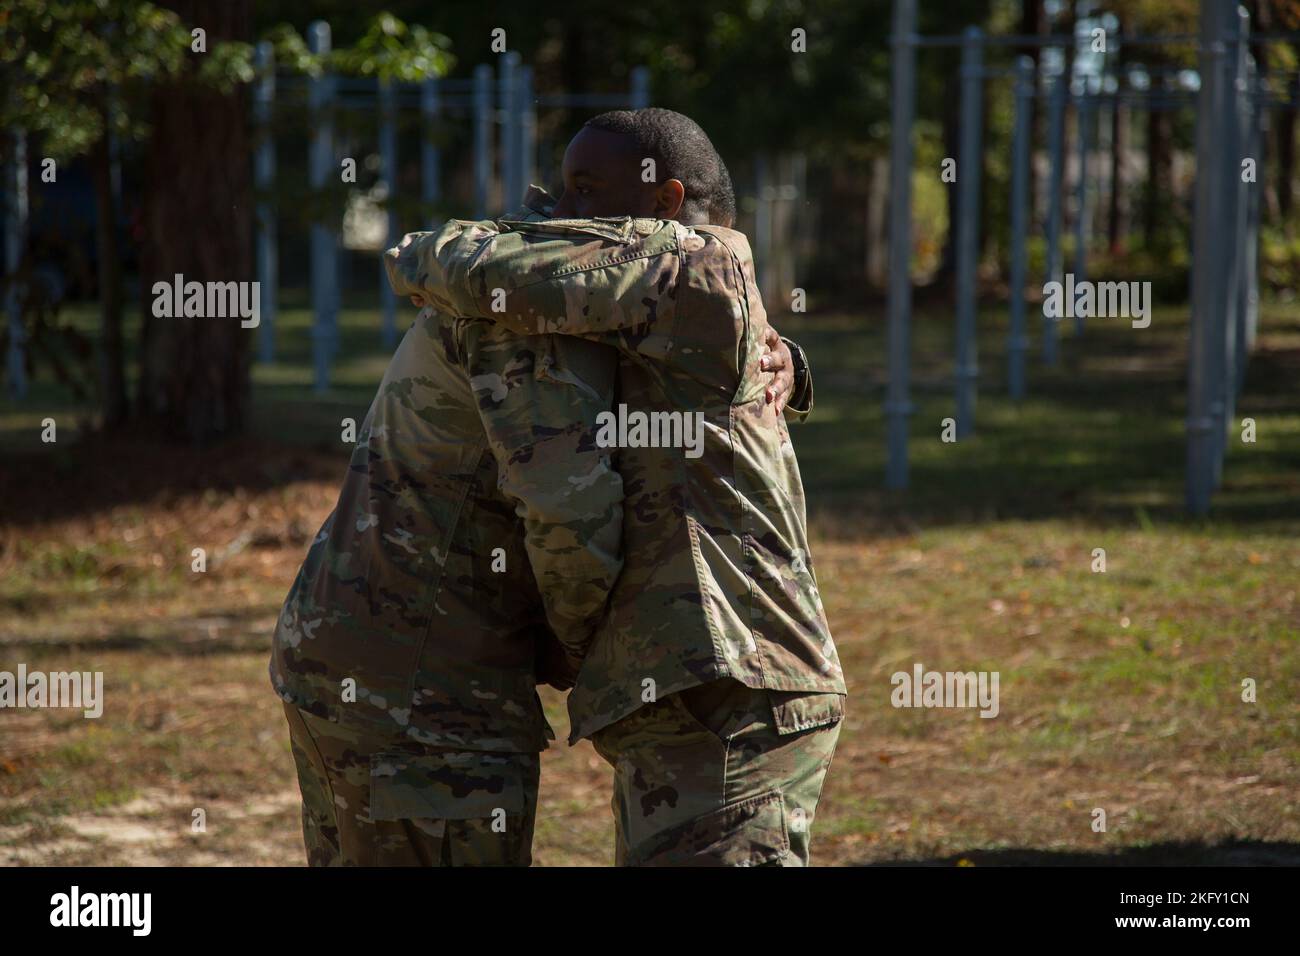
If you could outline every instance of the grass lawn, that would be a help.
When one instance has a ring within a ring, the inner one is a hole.
[[[1232,440],[1210,520],[1182,516],[1186,320],[1178,310],[1158,312],[1149,330],[1098,319],[1080,340],[1064,334],[1061,367],[1047,371],[1031,352],[1029,399],[1015,405],[1005,395],[1004,309],[981,313],[982,374],[976,434],[955,444],[940,441],[941,420],[951,414],[952,312],[945,306],[919,304],[914,340],[911,490],[884,493],[884,309],[777,323],[806,346],[815,372],[817,413],[793,432],[808,492],[816,574],[850,684],[849,713],[815,824],[814,859],[822,864],[1058,862],[1300,862],[1300,306],[1267,306],[1236,418],[1255,418],[1258,442]],[[281,713],[265,677],[273,617],[313,534],[331,507],[348,458],[338,422],[363,416],[385,362],[376,314],[359,299],[341,317],[343,340],[332,390],[319,396],[311,388],[305,302],[286,295],[280,330],[282,364],[255,368],[255,430],[248,440],[210,452],[161,448],[146,440],[74,441],[79,407],[43,380],[26,404],[0,403],[0,669],[103,671],[107,706],[97,721],[63,710],[0,710],[0,863],[296,864],[303,861],[293,769]],[[544,866],[612,863],[608,771],[587,743],[545,753],[535,859]],[[990,720],[973,710],[892,708],[890,675],[919,663],[929,670],[998,671],[1001,713]],[[42,447],[37,432],[46,415],[60,423],[58,444]],[[567,728],[561,697],[544,697],[559,738]],[[208,574],[189,571],[194,547],[207,550]],[[1106,572],[1092,572],[1096,548],[1105,549]],[[195,809],[206,814],[206,832],[191,831]],[[1251,680],[1258,699],[1242,702],[1242,681]],[[1094,810],[1105,810],[1106,831],[1093,831]]]

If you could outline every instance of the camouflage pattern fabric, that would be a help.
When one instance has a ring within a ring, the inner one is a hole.
[[[615,769],[613,807],[616,824],[616,862],[621,866],[808,866],[812,826],[823,783],[832,759],[843,716],[842,695],[789,693],[747,688],[734,680],[723,679],[668,696],[597,732],[592,739],[597,750]]]
[[[302,798],[303,834],[310,866],[529,866],[540,762],[536,754],[433,750],[406,739],[374,736],[284,704]]]
[[[518,336],[505,328],[425,311],[418,316],[398,347],[362,426],[338,503],[318,534],[280,613],[270,667],[271,681],[282,698],[312,713],[372,732],[403,734],[430,746],[509,752],[539,751],[552,736],[535,695],[537,644],[554,633],[571,673],[576,671],[621,568],[622,483],[606,451],[595,444],[595,416],[612,405],[616,368],[613,352],[598,344],[557,336]]]
[[[752,255],[744,235],[728,229],[645,219],[607,218],[582,220],[451,222],[438,232],[410,234],[384,257],[391,285],[399,295],[419,295],[447,315],[482,317],[520,334],[562,333],[618,349],[618,400],[628,415],[703,414],[702,455],[692,459],[679,447],[636,447],[630,430],[615,459],[625,490],[623,536],[625,566],[568,701],[573,740],[589,735],[652,701],[702,683],[729,676],[752,688],[842,694],[846,687],[819,595],[806,534],[805,500],[797,462],[785,422],[763,398],[768,376],[759,368],[767,322],[754,278]]]

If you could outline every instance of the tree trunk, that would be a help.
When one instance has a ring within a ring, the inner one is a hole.
[[[96,203],[96,232],[97,268],[100,308],[100,342],[98,360],[98,375],[103,429],[115,429],[125,422],[129,413],[125,375],[123,332],[123,283],[121,271],[121,255],[117,240],[117,210],[112,188],[107,116],[105,111],[105,134],[94,147],[89,158],[94,184]]]
[[[152,133],[146,156],[145,238],[141,258],[143,324],[139,416],[162,437],[202,444],[237,434],[245,427],[248,407],[250,343],[257,329],[242,327],[240,315],[159,318],[153,315],[155,281],[170,284],[179,273],[185,282],[248,282],[253,279],[250,240],[251,171],[243,89],[222,93],[186,79],[157,88],[152,97]],[[215,5],[194,0],[168,0],[163,5],[175,10],[188,23],[200,23],[207,32],[208,47],[223,39],[248,40],[250,32],[249,0],[233,0]]]
[[[1161,250],[1165,248],[1168,225],[1165,215],[1169,207],[1168,190],[1172,188],[1171,127],[1170,113],[1163,110],[1152,109],[1147,111],[1147,136],[1148,174],[1143,216],[1144,244],[1148,250]]]

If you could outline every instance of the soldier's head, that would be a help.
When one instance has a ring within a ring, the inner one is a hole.
[[[732,181],[723,161],[704,131],[689,117],[667,109],[647,108],[603,113],[589,120],[568,145],[562,164],[564,191],[553,212],[558,217],[630,216],[675,219],[687,225],[711,224],[731,227],[736,213]]]

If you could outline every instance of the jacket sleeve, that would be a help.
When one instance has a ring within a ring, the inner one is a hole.
[[[609,347],[578,339],[543,336],[520,337],[489,323],[473,322],[467,335],[466,359],[484,430],[497,464],[500,491],[513,500],[524,525],[525,546],[549,624],[575,674],[605,609],[607,598],[622,568],[622,479],[611,463],[609,450],[596,445],[598,415],[611,412],[617,369],[617,354]]]
[[[672,322],[677,281],[681,265],[679,224],[665,220],[618,219],[552,220],[537,222],[452,220],[436,232],[412,232],[384,256],[387,275],[396,295],[418,295],[442,313],[457,317],[486,318],[520,335],[552,333],[598,338],[617,332],[660,330]]]

